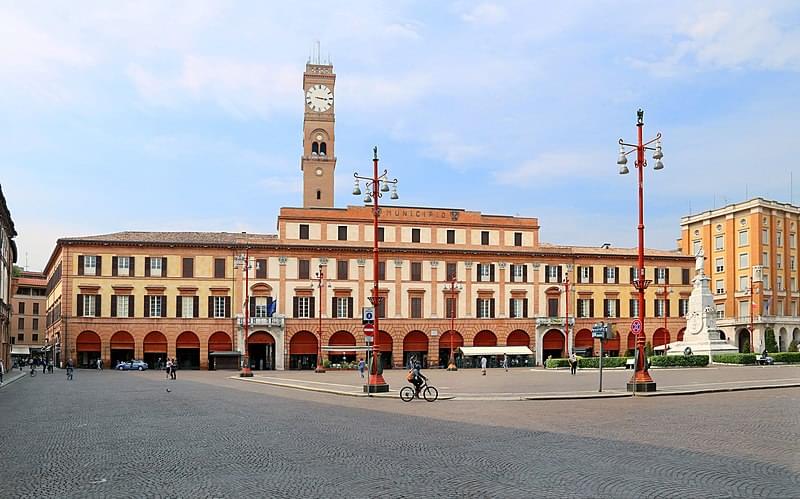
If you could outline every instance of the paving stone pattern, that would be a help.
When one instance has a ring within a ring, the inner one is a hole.
[[[0,470],[0,495],[7,497],[427,497],[800,497],[798,470],[773,462],[695,450],[625,441],[497,426],[494,419],[455,424],[432,418],[284,397],[277,391],[259,393],[183,379],[169,382],[152,373],[78,371],[72,383],[57,375],[23,379],[0,391],[0,433],[4,450]],[[788,403],[785,399],[775,396],[775,404]],[[764,414],[786,414],[783,409]],[[766,421],[765,425],[786,423]]]

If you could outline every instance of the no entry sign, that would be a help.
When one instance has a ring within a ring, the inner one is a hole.
[[[364,324],[363,329],[365,336],[373,336],[374,334],[374,325],[372,324]]]

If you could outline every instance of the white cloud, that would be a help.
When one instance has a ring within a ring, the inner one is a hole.
[[[503,185],[515,185],[522,186],[568,178],[587,177],[602,174],[598,171],[593,171],[591,166],[595,160],[592,155],[584,153],[558,152],[545,153],[526,161],[511,169],[495,171],[494,176],[496,183]]]
[[[301,193],[303,185],[301,176],[297,175],[278,177],[280,176],[267,177],[260,179],[257,183],[265,190],[271,192],[278,192],[283,194],[290,193]]]
[[[491,3],[483,3],[476,6],[467,12],[463,13],[461,17],[466,23],[485,25],[495,25],[504,21],[507,16],[506,10],[501,6]]]
[[[486,151],[486,146],[469,141],[452,132],[436,132],[438,133],[426,134],[422,136],[423,141],[426,145],[423,152],[427,156],[443,160],[454,165],[459,165],[466,162],[478,159],[484,155]]]

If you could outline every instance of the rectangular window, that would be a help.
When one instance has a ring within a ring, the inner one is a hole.
[[[525,312],[524,299],[517,298],[510,300],[511,307],[510,312],[510,318],[523,318]]]
[[[222,296],[213,296],[213,306],[214,318],[226,318],[226,297]]]
[[[378,264],[378,276],[379,280],[386,280],[386,262],[384,261],[379,261]]]
[[[548,304],[548,317],[559,317],[559,298],[548,298],[547,302]]]
[[[739,276],[739,290],[740,292],[744,292],[748,291],[749,285],[749,281],[747,276]]]
[[[789,245],[791,249],[794,249],[796,246],[796,234],[792,233],[791,233],[789,237]]]
[[[777,280],[776,284],[777,284],[778,291],[783,291],[783,281],[782,276],[777,276]]]
[[[161,317],[162,313],[162,303],[161,296],[149,296],[149,305],[150,303],[149,312],[149,317]]]
[[[667,284],[667,275],[668,273],[666,268],[657,268],[655,269],[656,279],[656,283],[659,284]]]
[[[631,299],[629,304],[630,312],[630,317],[638,317],[639,315],[639,304],[638,299]]]
[[[716,272],[723,272],[724,270],[724,259],[722,258],[716,258],[715,261],[715,268]]]
[[[748,268],[749,266],[749,262],[748,255],[747,253],[743,253],[739,255],[739,268],[741,269]]]
[[[385,240],[385,232],[384,227],[378,227],[378,242],[384,242]]]
[[[791,277],[790,280],[790,291],[794,292],[797,291],[796,283],[796,279],[793,277]]]
[[[590,317],[591,299],[579,299],[577,302],[577,312],[578,317],[583,318]]]
[[[388,297],[381,294],[379,304],[375,308],[375,312],[378,318],[386,318],[386,302]]]
[[[422,281],[422,262],[411,262],[411,281]]]
[[[719,236],[715,236],[715,250],[716,250],[720,251],[724,249],[724,237],[721,235],[717,235]]]
[[[452,280],[452,279],[457,277],[457,263],[453,262],[447,262],[446,267],[446,280]]]
[[[300,224],[299,227],[299,239],[304,240],[308,240],[309,238],[309,225],[307,224]]]
[[[761,261],[763,266],[765,267],[769,267],[770,265],[770,261],[768,252],[763,252],[762,255]]]
[[[769,236],[768,229],[764,228],[766,229],[762,229],[762,244],[764,245],[768,245],[769,243]]]
[[[24,325],[24,318],[19,318],[18,321],[18,329],[20,330],[24,330],[25,326]]]
[[[591,267],[586,266],[582,266],[581,268],[580,266],[579,278],[579,282],[582,283],[590,283],[591,269]]]
[[[514,235],[514,246],[518,247],[522,246],[522,233],[520,232],[515,232]]]
[[[342,241],[346,241],[347,239],[347,234],[348,230],[347,226],[338,226],[338,240]]]
[[[336,297],[335,300],[336,304],[335,315],[336,318],[348,318],[349,314],[348,309],[348,297]]]
[[[689,300],[687,299],[679,299],[679,315],[680,317],[684,317],[686,316],[688,312],[688,308]]]
[[[664,306],[665,308],[665,300],[661,299],[656,299],[655,302],[655,317],[664,317],[665,315]]]
[[[422,312],[423,305],[423,301],[421,297],[412,297],[410,301],[411,307],[411,318],[422,318],[423,313]]]
[[[181,296],[181,318],[194,318],[194,296]]]
[[[491,265],[489,264],[482,264],[481,267],[480,281],[483,282],[490,282],[491,276]]]
[[[517,264],[515,265],[511,265],[512,273],[512,282],[524,282],[524,277],[523,279],[525,266],[524,264]]]
[[[83,257],[84,265],[84,270],[83,268],[84,275],[96,275],[96,270],[97,258],[98,257],[94,256],[87,255]]]
[[[783,258],[782,254],[777,254],[776,257],[776,268],[778,269],[782,269],[782,266]]]
[[[310,307],[310,297],[298,297],[297,300],[298,309],[298,313],[297,318],[311,318]]]
[[[724,294],[724,281],[722,280],[716,280],[715,283],[715,290],[716,294]]]
[[[38,340],[38,334],[32,334],[32,340],[33,342],[37,342]]]
[[[559,272],[557,271],[561,268],[558,266],[548,266],[547,271],[548,269],[548,275],[549,279],[548,282],[558,282],[558,276]]]
[[[310,271],[310,261],[302,259],[298,261],[298,279],[309,279]]]
[[[33,306],[33,312],[31,312],[35,315],[38,315],[39,313],[39,303],[34,303]]]
[[[117,259],[117,276],[129,276],[130,272],[130,257],[126,256],[118,256]]]
[[[337,280],[345,280],[349,279],[349,260],[337,260]]]
[[[744,246],[748,244],[748,233],[745,229],[745,231],[739,231],[738,236],[739,246]]]
[[[611,318],[615,318],[619,316],[617,308],[617,299],[608,299],[606,306],[607,317]]]
[[[17,338],[18,341],[23,342],[24,342],[24,333],[18,333]],[[13,340],[13,337],[12,338]]]
[[[491,299],[478,299],[478,318],[490,318],[491,314]]]
[[[725,311],[724,310],[724,304],[720,303],[721,304],[716,304],[716,314],[718,319],[723,319]]]
[[[481,245],[489,245],[489,232],[487,231],[482,231],[481,234]]]
[[[776,234],[776,245],[780,247],[781,246],[783,245],[782,236],[782,232],[778,231]],[[778,315],[783,315],[781,314],[780,314]]]
[[[150,276],[155,277],[162,277],[162,270],[162,258],[154,257],[150,257]],[[165,270],[163,274],[166,274]]]
[[[740,301],[739,304],[739,317],[745,317],[749,316],[749,306],[750,302],[748,301]]]
[[[116,317],[129,317],[129,304],[130,296],[124,295],[116,297]]]
[[[794,256],[790,256],[790,270],[793,271],[796,269],[796,265],[795,258]]]
[[[447,241],[446,239],[447,244],[455,244],[455,230],[451,229],[448,229],[447,232]]]
[[[214,258],[214,278],[225,278],[225,258]]]
[[[686,285],[690,284],[690,269],[682,269],[682,284]]]
[[[255,277],[258,279],[267,279],[267,259],[256,259],[255,266],[256,264],[255,271]]]
[[[451,297],[447,297],[445,301],[445,308],[446,318],[453,318],[457,317],[457,298]]]
[[[412,228],[412,242],[415,243],[419,243],[421,240],[421,230],[418,228]]]
[[[25,302],[19,302],[18,307],[18,313],[22,315],[25,314]]]
[[[617,282],[616,281],[616,267],[605,267],[605,272],[606,282],[611,283]]]
[[[94,317],[96,309],[96,303],[97,295],[83,295],[83,316],[88,317]]]
[[[194,261],[192,257],[186,257],[182,259],[182,277],[187,278],[193,278],[193,265]]]

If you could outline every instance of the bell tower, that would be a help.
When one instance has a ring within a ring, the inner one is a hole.
[[[317,44],[313,55],[307,63],[303,78],[303,85],[305,106],[303,132],[303,154],[301,160],[301,169],[303,173],[303,208],[318,207],[328,208],[334,206],[334,174],[336,162],[334,126],[335,122],[334,105],[335,76],[330,60],[322,60],[319,53],[319,44]]]

